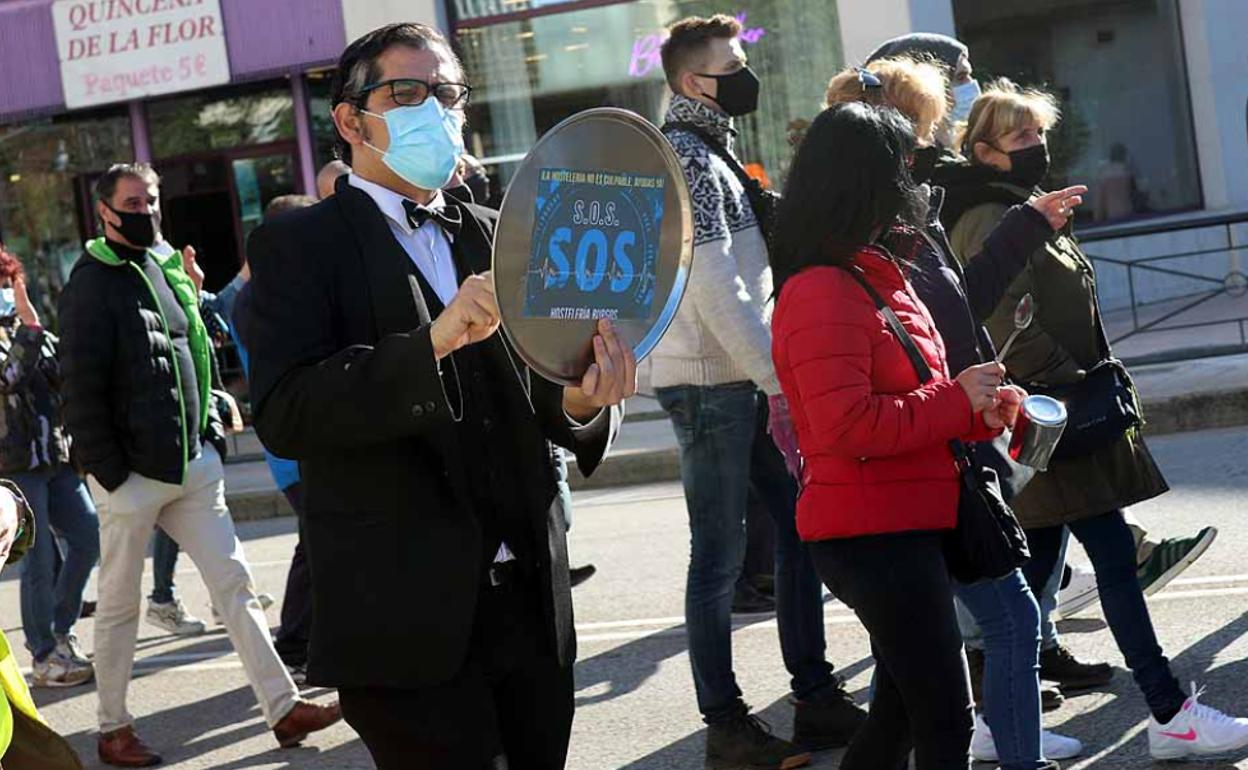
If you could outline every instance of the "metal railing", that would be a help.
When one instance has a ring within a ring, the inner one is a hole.
[[[1131,349],[1123,358],[1176,360],[1210,354],[1248,351],[1248,298],[1248,276],[1240,268],[1240,252],[1248,252],[1248,243],[1235,245],[1232,228],[1237,222],[1220,222],[1224,237],[1218,246],[1129,260],[1096,255],[1096,243],[1086,245],[1086,252],[1097,269],[1098,285],[1104,287],[1113,271],[1126,270],[1126,304],[1102,312],[1110,343]],[[1178,261],[1190,261],[1213,257],[1226,264],[1225,272],[1219,265],[1220,276],[1174,264]],[[1173,293],[1164,285],[1141,288],[1142,282],[1155,277],[1174,280]],[[1102,295],[1102,309],[1110,305]],[[1164,333],[1168,338],[1163,341],[1157,336]]]

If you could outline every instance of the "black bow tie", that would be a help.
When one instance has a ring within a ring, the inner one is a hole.
[[[453,237],[459,234],[462,224],[461,214],[458,208],[449,206],[428,207],[409,200],[402,201],[409,223],[414,229],[418,229],[431,219],[443,229],[445,233]]]

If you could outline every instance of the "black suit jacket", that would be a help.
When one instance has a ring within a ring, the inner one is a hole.
[[[419,286],[418,271],[369,196],[341,178],[336,195],[312,207],[286,214],[256,229],[248,243],[253,292],[246,333],[251,349],[251,389],[258,435],[269,450],[300,462],[305,498],[304,544],[312,570],[315,618],[309,665],[309,681],[324,686],[423,687],[447,681],[461,668],[468,646],[484,565],[481,528],[468,490],[485,478],[484,469],[464,466],[450,407],[458,408],[456,382],[448,359],[435,363],[430,336],[430,313]],[[562,409],[562,389],[530,373],[499,333],[481,344],[503,371],[518,367],[498,399],[515,434],[506,446],[517,447],[507,472],[517,475],[539,548],[539,568],[549,640],[566,666],[575,656],[564,525],[559,508],[547,440],[574,451],[582,472],[590,473],[601,461],[622,420],[618,407],[575,435]],[[448,198],[463,214],[463,228],[452,244],[457,264],[476,273],[488,269],[496,211]],[[421,609],[410,612],[412,596],[421,596]]]

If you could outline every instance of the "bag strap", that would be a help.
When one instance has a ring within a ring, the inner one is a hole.
[[[681,121],[669,121],[664,124],[661,129],[666,134],[670,130],[682,130],[695,135],[715,154],[721,158],[733,171],[743,185],[758,184],[756,180],[748,174],[738,159],[729,152],[724,145],[705,129],[693,123]]]
[[[863,288],[873,301],[892,332],[897,338],[908,356],[922,385],[933,380],[932,371],[919,350],[912,336],[904,326],[896,314],[856,267],[841,266],[845,271]],[[960,439],[951,439],[949,445],[957,463],[964,469],[973,466],[969,450]]]
[[[697,136],[707,148],[725,162],[743,186],[757,220],[762,225],[765,214],[761,206],[762,186],[756,179],[750,176],[740,161],[727,150],[725,146],[706,130],[693,123],[681,121],[668,121],[660,129],[666,134],[672,130],[682,130]]]
[[[842,267],[866,292],[873,301],[892,332],[898,339],[908,356],[921,384],[925,384],[933,379],[933,375],[929,366],[919,350],[913,338],[892,309],[866,279],[858,269],[850,267]]]

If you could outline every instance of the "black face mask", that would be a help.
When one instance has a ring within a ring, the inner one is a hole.
[[[156,219],[158,215],[154,212],[150,213],[135,213],[119,211],[105,203],[105,207],[120,218],[120,225],[114,225],[114,229],[129,243],[138,248],[148,248],[155,244],[157,230]]]
[[[922,184],[930,180],[940,153],[939,146],[931,145],[915,149],[913,153],[913,163],[910,169],[912,179],[917,184]]]
[[[1007,153],[1011,162],[1011,170],[1007,173],[1011,179],[1027,189],[1037,188],[1047,175],[1049,170],[1050,160],[1047,145],[1042,143],[1026,148]]]
[[[716,97],[711,97],[730,117],[746,116],[757,109],[760,89],[760,81],[754,72],[747,66],[736,72],[725,75],[698,75],[715,79],[718,85]]]

